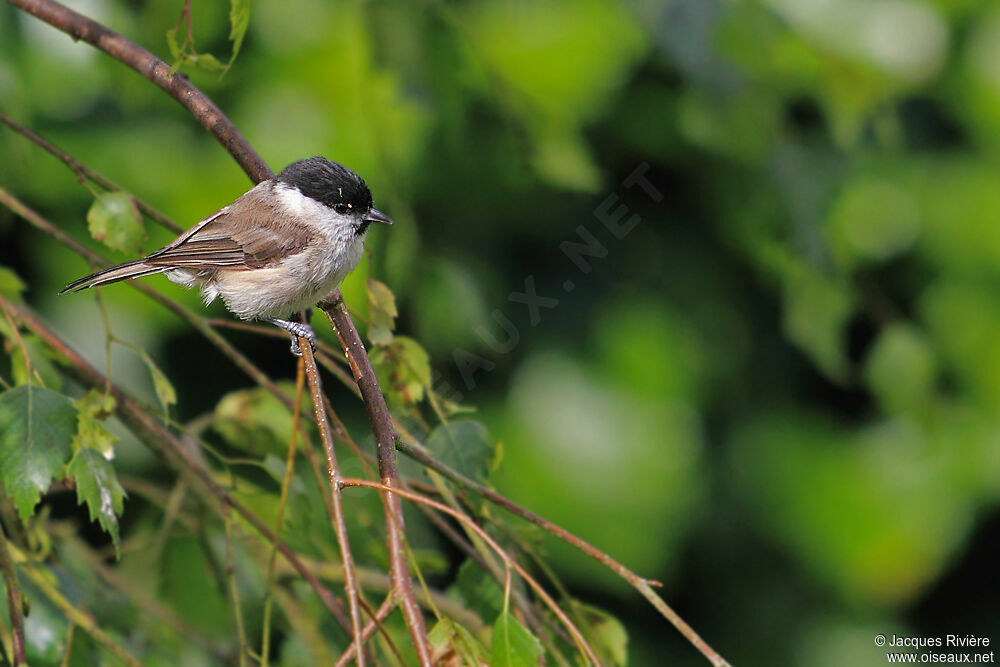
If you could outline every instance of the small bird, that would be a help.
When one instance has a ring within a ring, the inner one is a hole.
[[[307,324],[284,319],[313,306],[335,287],[355,268],[362,257],[365,237],[371,223],[393,224],[387,216],[373,207],[372,194],[362,178],[352,170],[322,157],[314,157],[291,163],[276,176],[256,185],[229,205],[202,220],[171,243],[145,257],[98,272],[69,284],[60,294],[158,273],[185,287],[199,286],[206,305],[220,296],[232,313],[244,320],[262,319],[288,331],[292,337],[292,353],[302,355],[297,338],[302,335],[315,345],[315,334]]]

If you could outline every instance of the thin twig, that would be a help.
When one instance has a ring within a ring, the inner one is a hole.
[[[10,554],[2,527],[0,527],[0,567],[7,596],[12,638],[14,667],[27,664],[25,648],[23,609],[23,595]]]
[[[11,4],[27,12],[78,40],[85,41],[131,68],[166,92],[189,111],[193,117],[214,135],[255,182],[268,178],[272,175],[267,166],[242,135],[216,105],[184,76],[170,73],[170,65],[128,39],[85,16],[51,0],[6,0]]]
[[[642,578],[621,563],[565,529],[519,505],[485,486],[470,479],[432,457],[423,449],[401,440],[396,447],[411,458],[436,471],[450,480],[514,514],[531,522],[590,556],[625,580],[635,588],[693,645],[714,665],[720,667],[729,664],[689,626],[652,588],[662,586],[659,582]]]
[[[31,130],[20,125],[0,111],[0,121],[12,130],[28,139],[61,161],[76,174],[78,179],[82,182],[86,180],[92,181],[106,190],[113,191],[125,192],[121,187],[106,177],[77,160],[71,155]],[[138,208],[150,218],[166,228],[176,233],[180,233],[184,229],[147,203],[137,198],[132,197]]]
[[[238,647],[238,663],[240,667],[246,667],[246,658],[249,651],[249,646],[244,626],[242,608],[236,577],[233,544],[233,524],[230,507],[223,502],[222,510],[225,528],[226,560],[226,579],[230,589],[237,631]]]
[[[293,476],[296,451],[300,428],[300,404],[304,389],[305,379],[304,364],[300,361],[297,365],[296,386],[291,433],[286,460],[285,472],[282,482],[275,525],[275,533],[280,536],[283,525],[289,490]],[[261,667],[268,667],[270,650],[270,626],[272,603],[272,597],[277,550],[272,546],[268,560],[262,627],[261,655]]]
[[[351,320],[338,290],[334,290],[319,306],[326,314],[348,359],[351,369],[365,405],[376,441],[379,474],[384,492],[385,520],[390,571],[403,614],[421,665],[431,665],[431,652],[422,615],[414,594],[404,547],[403,512],[400,500],[392,492],[400,483],[395,457],[395,447],[399,437],[392,425],[392,418],[360,337]]]
[[[378,609],[371,620],[366,624],[361,633],[362,641],[366,641],[385,620],[395,607],[395,596],[391,591]],[[352,644],[341,656],[336,663],[336,667],[343,667],[349,663],[356,653],[356,645]]]
[[[225,115],[199,90],[183,76],[171,75],[167,64],[133,42],[97,23],[51,0],[7,0],[12,4],[74,37],[86,41],[127,65],[167,92],[218,138],[248,175],[256,182],[269,178],[273,173]],[[385,441],[384,435],[392,434],[390,417],[388,431],[375,425],[389,416],[376,380],[374,384],[375,401],[361,385],[363,374],[374,375],[350,316],[341,305],[328,313],[342,341],[348,339],[350,344],[344,346],[373,424],[379,449],[380,475],[386,488],[386,508],[390,558],[394,566],[392,570],[405,617],[422,663],[429,659],[429,650],[418,606],[413,598],[412,587],[401,548],[401,535],[393,535],[395,522],[389,515],[395,509],[400,509],[398,501],[393,502],[392,488],[398,480],[393,452],[398,436]],[[633,575],[636,581],[629,580],[666,617],[716,666],[727,664],[652,590],[648,581]],[[243,358],[230,346],[227,356],[263,385],[266,378]],[[198,329],[218,346],[217,333],[202,321]],[[339,291],[330,295],[339,301]],[[402,520],[401,510],[395,514]]]
[[[506,567],[514,569],[545,603],[569,632],[577,646],[592,664],[599,665],[599,661],[586,640],[565,613],[537,581],[477,524],[471,518],[449,506],[416,493],[400,489],[395,489],[396,494],[413,502],[422,503],[450,516],[477,533],[504,562]],[[382,485],[368,480],[349,478],[341,481],[343,487],[354,486],[386,490]]]
[[[334,526],[340,548],[345,577],[345,594],[348,600],[353,638],[357,653],[358,666],[363,667],[364,657],[361,620],[359,606],[359,589],[354,570],[354,563],[349,544],[341,491],[339,484],[341,478],[335,452],[333,439],[327,419],[320,377],[313,354],[310,342],[305,337],[300,337],[299,341],[310,389],[316,423],[326,452]]]

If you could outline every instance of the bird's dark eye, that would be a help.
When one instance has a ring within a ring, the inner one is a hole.
[[[339,214],[346,215],[350,210],[347,204],[339,203],[334,206],[334,210]]]

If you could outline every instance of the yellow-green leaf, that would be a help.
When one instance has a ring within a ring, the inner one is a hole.
[[[118,439],[103,426],[102,421],[113,412],[116,403],[114,397],[109,394],[104,394],[95,390],[90,390],[74,403],[77,408],[77,430],[74,440],[75,449],[88,448],[93,449],[107,457],[113,453],[113,445]]]
[[[104,531],[111,535],[117,553],[120,547],[118,516],[123,512],[123,500],[125,493],[118,480],[113,467],[107,459],[94,449],[82,448],[75,455],[69,465],[67,472],[75,480],[78,500],[78,504],[87,504],[91,521],[97,520]]]
[[[428,639],[435,651],[439,652],[448,649],[463,661],[458,664],[471,665],[481,665],[489,663],[489,654],[485,647],[467,628],[449,618],[441,618],[428,634]]]
[[[165,411],[169,410],[169,406],[177,403],[177,397],[176,392],[172,384],[163,372],[159,368],[148,354],[142,352],[141,356],[150,372],[156,394]]]
[[[427,441],[427,446],[437,459],[445,463],[454,469],[471,478],[482,481],[492,467],[492,460],[494,453],[494,446],[484,425],[474,420],[459,420],[439,425],[431,434]]]
[[[398,315],[394,294],[384,283],[371,279],[366,279],[365,286],[369,304],[370,325],[368,332],[369,339],[375,346],[384,346],[392,343],[395,320]]]
[[[494,625],[492,634],[491,659],[491,667],[537,667],[544,651],[540,641],[533,635],[511,614],[509,610],[505,610],[499,617]]]
[[[96,239],[112,249],[130,254],[139,254],[145,235],[141,216],[132,197],[122,192],[107,192],[98,196],[91,206],[87,214],[90,234]]]
[[[22,279],[11,269],[7,267],[0,267],[0,294],[9,299],[16,301],[20,301],[20,295],[27,288]]]
[[[241,48],[249,23],[250,4],[248,0],[230,0],[230,30],[229,39],[232,43],[232,53],[227,68],[232,66]]]
[[[409,404],[417,403],[423,399],[426,387],[430,385],[431,373],[428,355],[421,345],[411,337],[397,336],[390,345],[375,349],[370,352],[370,358],[383,390],[390,402]]]

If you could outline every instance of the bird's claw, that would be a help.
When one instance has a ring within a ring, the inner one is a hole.
[[[310,345],[311,351],[315,351],[316,343],[316,335],[309,325],[294,322],[295,328],[289,330],[292,336],[291,341],[291,350],[292,354],[298,357],[302,357],[302,350],[299,341],[300,337],[307,339]]]
[[[302,356],[302,350],[299,341],[299,337],[307,339],[310,344],[310,348],[314,351],[316,346],[316,335],[312,328],[307,324],[285,320],[275,319],[269,320],[274,324],[288,331],[291,335],[291,342],[290,349],[293,355],[300,357]]]

